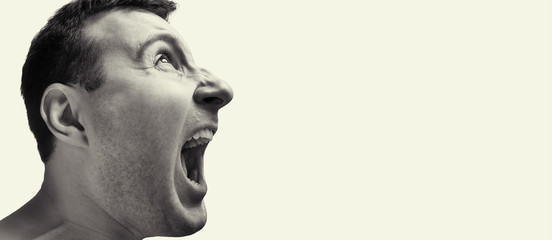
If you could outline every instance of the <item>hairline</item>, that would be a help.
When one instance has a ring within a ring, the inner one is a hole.
[[[77,38],[73,43],[78,49],[82,50],[88,48],[90,49],[89,56],[79,55],[79,64],[84,66],[88,65],[90,68],[87,70],[79,77],[77,72],[72,72],[71,75],[73,79],[65,81],[56,81],[49,84],[58,83],[79,87],[88,92],[92,92],[103,86],[105,75],[103,71],[103,66],[101,59],[107,49],[102,46],[100,42],[106,39],[103,37],[95,37],[85,31],[94,24],[94,19],[98,19],[112,12],[121,10],[142,12],[154,14],[167,22],[171,13],[177,8],[169,9],[165,13],[161,13],[137,6],[114,6],[116,7],[107,8],[86,16],[77,27],[76,34]],[[57,138],[50,132],[43,132],[39,137],[43,140],[39,140],[37,131],[41,131],[45,127],[40,124],[34,125],[29,121],[33,134],[37,140],[37,144],[41,158],[44,163],[48,162],[56,148]],[[55,12],[57,13],[49,20],[47,24],[33,39],[33,43],[38,35],[49,25],[51,20],[56,17],[59,12]],[[23,94],[27,111],[29,111],[27,104],[28,96]],[[32,88],[24,88],[28,95]],[[25,66],[29,59],[28,55],[24,65]],[[31,50],[34,46],[32,42]],[[41,105],[41,100],[37,103]],[[44,94],[43,90],[40,94]]]
[[[81,35],[81,46],[90,47],[94,50],[94,62],[88,64],[94,64],[90,67],[97,68],[91,71],[91,72],[99,74],[100,85],[97,87],[103,86],[103,78],[104,74],[103,69],[103,65],[101,61],[102,56],[107,49],[107,48],[101,44],[106,44],[107,39],[104,34],[95,36],[91,34],[87,30],[93,27],[99,20],[116,11],[132,11],[152,14],[159,17],[168,23],[168,16],[164,18],[151,11],[135,6],[117,6],[117,7],[106,9],[89,16],[83,20],[82,24],[79,30],[79,34]],[[178,46],[177,52],[179,57],[184,63],[188,63],[188,53],[180,48],[179,43],[183,44],[179,38],[166,33],[161,34],[155,34],[150,36],[144,41],[138,42],[138,51],[135,52],[133,59],[135,60],[141,57],[140,55],[148,48],[148,46],[158,41],[164,41],[168,43],[173,47]],[[86,76],[87,79],[95,76]],[[76,84],[82,85],[84,83],[82,82]]]

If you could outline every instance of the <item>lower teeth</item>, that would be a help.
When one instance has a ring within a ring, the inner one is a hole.
[[[197,183],[198,178],[197,174],[197,170],[196,170],[192,171],[192,172],[189,177],[189,179],[193,180],[192,181]]]

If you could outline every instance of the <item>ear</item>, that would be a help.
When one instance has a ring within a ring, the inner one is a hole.
[[[41,116],[52,134],[58,139],[68,144],[80,147],[88,147],[88,141],[86,133],[82,123],[79,120],[79,111],[80,109],[77,88],[59,83],[54,83],[47,87],[43,94],[40,108]]]

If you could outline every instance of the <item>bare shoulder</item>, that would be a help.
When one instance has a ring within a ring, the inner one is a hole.
[[[19,240],[26,240],[31,239],[42,240],[57,239],[61,240],[66,239],[77,239],[75,235],[69,235],[67,230],[65,226],[60,226],[48,232],[37,237],[36,238],[37,234],[31,231],[27,231],[26,232],[27,228],[25,224],[21,224],[5,223],[8,221],[2,221],[0,224],[0,239]]]
[[[71,240],[75,239],[86,240],[96,240],[109,239],[101,234],[76,224],[66,221],[61,224],[50,229],[49,230],[37,232],[35,228],[30,224],[18,221],[17,219],[13,220],[15,218],[7,218],[0,221],[0,240],[26,240],[30,239],[39,240]]]
[[[33,239],[61,225],[63,221],[54,215],[52,210],[48,208],[43,199],[36,196],[16,211],[11,214],[0,221],[0,239],[8,239],[12,240],[23,239]]]
[[[34,239],[35,240],[71,240],[75,239],[88,240],[99,240],[108,239],[103,235],[81,226],[70,222],[65,222],[59,226]]]
[[[61,240],[68,239],[76,239],[76,236],[72,234],[70,230],[67,226],[63,224],[52,230],[34,239],[37,240],[52,240],[57,239]]]
[[[0,222],[0,239],[20,239],[22,238],[18,238],[14,232],[14,230],[13,225],[9,224],[7,221],[3,220],[1,221]]]
[[[12,216],[13,214],[0,221],[0,239],[8,239],[12,240],[27,239],[33,238],[33,232],[30,226],[26,224],[19,219]]]

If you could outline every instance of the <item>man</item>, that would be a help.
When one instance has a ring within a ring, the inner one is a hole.
[[[26,105],[30,127],[37,140],[39,153],[45,165],[44,183],[37,195],[21,208],[0,222],[0,239],[140,239],[151,236],[185,236],[200,230],[206,222],[206,211],[203,202],[207,189],[203,173],[203,152],[217,129],[217,111],[231,101],[233,94],[229,86],[207,70],[195,65],[189,49],[175,29],[168,24],[167,17],[177,7],[170,0],[76,0],[61,8],[33,40],[23,70],[21,91]]]

